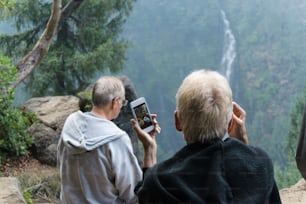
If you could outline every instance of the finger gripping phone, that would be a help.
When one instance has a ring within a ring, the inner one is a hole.
[[[153,130],[154,128],[150,111],[149,110],[147,103],[144,97],[141,97],[135,100],[130,103],[130,108],[131,108],[134,119],[136,120],[141,129],[145,131],[145,132],[149,132]]]

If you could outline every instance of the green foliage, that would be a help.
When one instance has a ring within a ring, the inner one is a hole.
[[[102,72],[105,71],[116,72],[122,69],[125,58],[125,53],[128,43],[118,37],[126,18],[132,8],[132,3],[136,0],[121,0],[111,1],[89,0],[87,1],[82,1],[80,7],[72,11],[72,15],[62,20],[58,29],[57,35],[54,39],[54,43],[51,45],[48,53],[34,71],[30,77],[26,82],[27,89],[32,96],[74,94],[83,89],[89,84],[98,71]],[[0,44],[8,55],[18,58],[26,54],[34,45],[45,27],[51,11],[51,1],[39,0],[18,0],[16,6],[14,20],[18,33],[11,35],[5,35],[0,38]],[[64,8],[68,1],[63,1],[63,8]]]
[[[306,50],[304,21],[305,17],[305,3],[299,0],[280,0],[276,6],[274,0],[258,0],[248,1],[238,0],[216,1],[205,1],[193,0],[191,5],[189,0],[158,0],[154,1],[138,1],[134,7],[134,12],[127,21],[126,30],[127,36],[132,38],[134,47],[130,49],[125,72],[133,81],[138,93],[146,96],[151,105],[152,112],[157,112],[165,137],[157,137],[159,145],[175,151],[177,147],[176,142],[181,141],[173,126],[173,111],[175,107],[175,93],[183,77],[187,75],[191,70],[202,68],[218,69],[222,56],[224,26],[220,14],[220,8],[225,11],[235,37],[237,54],[233,68],[232,84],[234,99],[244,107],[247,113],[247,129],[251,144],[263,147],[272,158],[275,165],[281,165],[281,169],[287,165],[284,141],[288,131],[290,107],[298,94],[302,92],[305,85],[306,67],[305,49]]]
[[[1,69],[0,76],[0,93],[1,91],[0,99],[0,130],[1,128],[0,137],[0,165],[7,156],[19,156],[27,154],[28,148],[32,143],[32,139],[26,131],[28,127],[32,122],[34,116],[29,114],[25,113],[19,109],[13,106],[14,94],[14,90],[9,88],[9,87],[14,80],[15,79],[16,69],[15,67],[10,65],[10,61],[9,58],[5,57],[0,54],[0,65]]]
[[[14,6],[16,2],[16,0],[1,0],[0,3],[0,9],[5,9],[6,10],[14,8]]]
[[[285,147],[287,152],[288,158],[290,161],[294,160],[297,145],[297,141],[300,133],[303,115],[304,109],[304,105],[306,101],[306,88],[305,86],[304,93],[300,96],[298,97],[290,112],[290,127],[285,142]]]
[[[295,184],[301,177],[299,170],[298,170],[296,165],[295,156],[297,145],[298,138],[300,134],[301,127],[304,109],[304,105],[306,101],[306,88],[305,86],[304,93],[297,98],[295,104],[292,106],[290,114],[290,126],[287,137],[286,138],[284,144],[287,157],[287,165],[283,168],[277,168],[276,171],[276,176],[277,182],[280,188],[288,187],[291,185]]]
[[[248,135],[252,143],[265,148],[274,161],[275,165],[280,165],[282,170],[287,164],[287,154],[285,151],[284,141],[287,135],[289,129],[290,119],[289,121],[290,108],[297,96],[302,92],[305,85],[305,78],[306,72],[303,68],[306,64],[306,60],[304,52],[306,49],[306,43],[304,43],[305,33],[303,23],[305,15],[305,7],[300,7],[300,0],[285,1],[287,0],[280,0],[279,4],[275,5],[275,1],[271,0],[262,1],[258,0],[250,2],[239,0],[229,0],[227,1],[222,1],[222,6],[226,12],[231,24],[232,29],[237,41],[237,56],[236,60],[237,66],[233,67],[239,74],[235,80],[239,80],[240,82],[237,87],[233,87],[235,92],[239,91],[240,93],[237,99],[245,109],[247,113],[247,119]]]
[[[81,111],[86,112],[91,110],[92,108],[92,92],[90,91],[81,91],[83,92],[79,92],[77,95],[80,99],[79,106]]]
[[[281,169],[278,165],[275,169],[275,178],[279,189],[287,188],[297,183],[297,181],[301,179],[301,176],[296,166],[296,163],[292,161],[290,161],[285,169]]]
[[[23,191],[23,196],[27,204],[33,204],[33,203],[32,196],[33,198],[32,194],[26,191]]]

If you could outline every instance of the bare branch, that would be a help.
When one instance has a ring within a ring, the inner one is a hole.
[[[35,45],[31,51],[18,62],[17,67],[18,72],[17,75],[17,79],[12,87],[16,88],[34,69],[37,64],[38,64],[48,51],[54,35],[56,34],[58,27],[59,22],[61,15],[62,0],[53,0],[52,12],[46,27],[40,38]]]

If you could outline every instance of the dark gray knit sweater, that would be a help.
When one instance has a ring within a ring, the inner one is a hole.
[[[173,203],[188,203],[192,204],[201,203],[240,203],[244,204],[249,203],[258,203],[262,204],[267,203],[281,203],[279,193],[274,179],[273,166],[272,161],[264,151],[258,148],[246,145],[235,139],[229,138],[224,141],[220,140],[209,141],[204,144],[198,143],[189,144],[184,147],[171,158],[147,170],[144,176],[144,180],[141,186],[137,191],[139,198],[139,202],[147,204],[154,203],[164,203],[168,204]]]

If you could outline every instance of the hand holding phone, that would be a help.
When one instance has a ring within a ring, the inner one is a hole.
[[[144,97],[141,97],[131,102],[130,105],[134,119],[136,120],[141,129],[145,131],[145,132],[149,132],[153,130],[154,128],[154,126],[152,120],[151,114],[148,107],[147,103]]]

